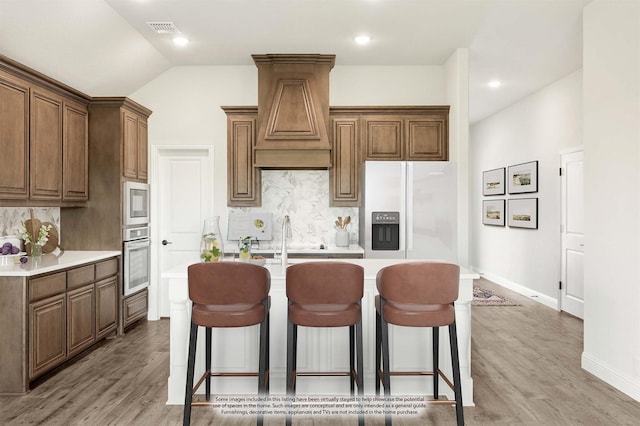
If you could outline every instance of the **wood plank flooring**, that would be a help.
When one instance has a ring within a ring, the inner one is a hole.
[[[466,425],[640,425],[640,404],[581,369],[580,360],[582,349],[582,320],[560,313],[489,282],[483,282],[486,286],[521,303],[521,306],[478,306],[472,308],[472,375],[474,382],[476,407],[465,407]],[[169,363],[169,320],[140,323],[123,337],[109,340],[73,364],[44,381],[25,397],[0,397],[0,425],[180,425],[182,420],[182,406],[165,406]],[[447,406],[434,406],[419,417],[394,417],[394,425],[407,426],[430,424],[439,425],[455,424],[454,408]],[[192,425],[250,426],[255,424],[255,418],[221,416],[208,408],[193,407]],[[357,418],[340,418],[315,417],[298,419],[293,424],[306,426],[357,425]],[[382,417],[366,417],[366,426],[384,425]],[[284,425],[284,419],[280,417],[266,417],[265,425]]]

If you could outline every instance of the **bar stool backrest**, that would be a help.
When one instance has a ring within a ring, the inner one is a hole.
[[[270,276],[269,271],[261,266],[248,263],[238,262],[204,262],[188,266],[188,279],[189,297],[195,304],[210,305],[256,304],[267,298],[270,288]]]
[[[458,298],[459,278],[459,265],[439,262],[419,261],[392,265],[379,270],[376,281],[377,288],[380,294],[385,300],[398,303],[406,303],[430,305],[444,305],[453,303]]]
[[[307,262],[289,266],[286,271],[286,295],[289,300],[301,304],[350,304],[359,302],[363,298],[364,276],[364,270],[362,266],[346,262],[332,261],[320,261],[318,262]]]

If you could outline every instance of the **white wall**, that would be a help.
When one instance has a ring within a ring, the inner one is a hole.
[[[560,263],[560,182],[558,169],[560,165],[559,152],[563,149],[581,145],[582,73],[577,71],[484,120],[472,126],[470,134],[471,224],[471,262],[474,268],[496,282],[528,295],[536,295],[539,301],[555,308],[557,304]],[[538,192],[526,196],[539,198],[538,230],[483,225],[481,219],[482,199],[497,199],[524,198],[524,195],[482,197],[482,172],[489,170],[536,160],[539,162],[538,178],[539,182]]]
[[[584,102],[585,192],[585,274],[584,345],[582,365],[587,370],[640,401],[640,286],[637,268],[640,259],[640,198],[640,4],[635,1],[594,1],[585,8],[583,16],[584,42]]]

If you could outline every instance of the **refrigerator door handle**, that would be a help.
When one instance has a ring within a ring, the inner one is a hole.
[[[414,237],[413,226],[414,221],[413,219],[414,211],[413,207],[414,189],[414,173],[413,162],[407,162],[406,190],[405,194],[406,204],[406,229],[405,234],[407,243],[406,252],[413,250],[413,235]]]

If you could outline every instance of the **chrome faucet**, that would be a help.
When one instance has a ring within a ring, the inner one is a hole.
[[[281,264],[284,268],[288,264],[287,244],[287,239],[292,238],[292,233],[290,219],[289,215],[285,215],[283,219],[282,230],[282,239],[281,260]]]

